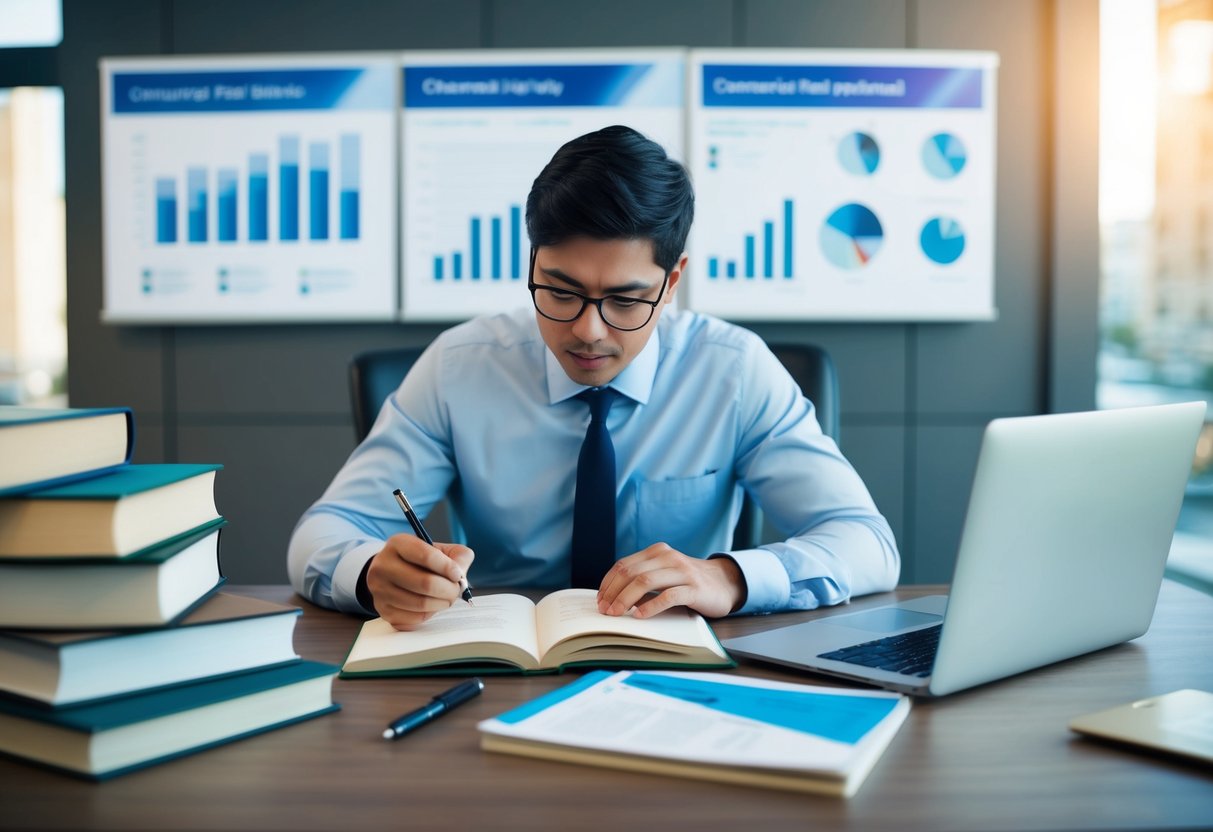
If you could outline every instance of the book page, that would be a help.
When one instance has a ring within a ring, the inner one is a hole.
[[[637,619],[630,615],[610,616],[597,612],[597,590],[587,589],[569,589],[551,593],[535,605],[540,655],[545,658],[545,665],[554,663],[546,661],[548,652],[561,643],[574,638],[587,641],[586,646],[605,645],[631,646],[640,649],[661,647],[667,645],[709,650],[724,659],[726,655],[702,617],[684,607],[673,608],[649,619]]]
[[[415,631],[398,631],[382,618],[365,622],[342,669],[351,672],[410,668],[429,664],[490,658],[502,659],[526,667],[536,667],[539,653],[535,631],[534,604],[524,596],[505,594],[475,596],[474,605],[459,602],[436,615]]]

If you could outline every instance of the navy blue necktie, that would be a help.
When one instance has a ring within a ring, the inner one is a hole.
[[[606,423],[608,413],[617,393],[609,388],[590,388],[577,396],[589,404],[591,418],[579,456],[577,473],[572,544],[572,586],[597,589],[603,576],[615,561],[616,520],[615,511],[616,469],[614,449]]]

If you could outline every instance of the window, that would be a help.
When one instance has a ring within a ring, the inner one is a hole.
[[[1098,402],[1101,408],[1200,399],[1213,403],[1213,324],[1207,312],[1213,305],[1213,266],[1208,255],[1213,229],[1209,222],[1208,194],[1213,192],[1213,4],[1204,0],[1102,0],[1101,13],[1100,219],[1102,274]],[[1211,412],[1199,441],[1169,567],[1172,573],[1213,592],[1213,416]]]
[[[38,47],[59,45],[62,38],[61,0],[0,0],[0,48],[15,47]]]
[[[0,91],[0,404],[65,404],[66,338],[66,301],[63,162],[63,92],[54,88],[20,88]]]

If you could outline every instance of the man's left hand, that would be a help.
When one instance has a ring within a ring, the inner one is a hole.
[[[746,597],[745,582],[738,565],[729,556],[704,559],[687,556],[664,543],[656,543],[639,552],[617,561],[604,577],[598,592],[598,608],[601,613],[618,616],[631,612],[635,618],[648,618],[674,606],[686,606],[708,617],[722,617],[741,607]]]

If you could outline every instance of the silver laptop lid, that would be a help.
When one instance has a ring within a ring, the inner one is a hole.
[[[1173,405],[992,420],[985,431],[958,554],[945,621],[928,690],[939,696],[1134,638],[1148,630],[1206,407],[1201,401]]]

